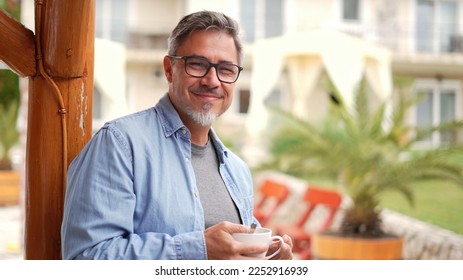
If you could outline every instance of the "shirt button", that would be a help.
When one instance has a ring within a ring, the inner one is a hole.
[[[194,194],[197,199],[199,196],[198,192],[196,191]]]
[[[184,135],[188,134],[187,133],[187,132],[184,128],[182,131],[183,136]]]

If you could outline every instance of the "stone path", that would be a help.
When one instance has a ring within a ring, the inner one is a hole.
[[[15,260],[19,260],[23,259],[22,244],[22,239],[23,214],[21,213],[20,206],[0,206],[0,260],[6,260],[10,259]]]

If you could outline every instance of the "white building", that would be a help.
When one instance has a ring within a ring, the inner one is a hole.
[[[96,43],[94,115],[100,121],[153,106],[167,89],[162,66],[162,60],[167,48],[167,36],[181,17],[191,12],[205,9],[221,11],[238,20],[241,26],[245,49],[244,70],[237,83],[234,102],[231,109],[221,119],[215,128],[226,136],[243,135],[250,102],[256,102],[252,82],[256,47],[265,39],[322,30],[341,31],[375,44],[387,51],[386,62],[393,75],[406,75],[415,78],[415,91],[429,97],[415,109],[409,121],[416,124],[435,124],[462,116],[463,38],[463,1],[459,0],[96,0],[96,37],[113,43]],[[287,108],[299,110],[313,117],[324,114],[323,102],[327,102],[328,95],[318,83],[312,83],[305,89],[312,97],[301,102],[294,98],[294,76],[290,66],[285,64],[275,78],[265,101],[278,103]],[[344,45],[340,44],[335,46],[347,61],[353,61],[351,52],[346,52]],[[436,146],[446,138],[436,133],[428,142]],[[33,10],[33,1],[23,1],[23,15]],[[112,71],[119,71],[119,79],[108,80],[104,75],[114,75]],[[345,68],[344,73],[349,74],[350,64],[339,62]],[[234,144],[239,145],[243,137],[234,138]],[[98,128],[102,122],[95,122],[94,129]],[[355,79],[346,78],[344,80],[353,83]],[[125,71],[125,75],[121,74],[120,67]],[[272,58],[270,49],[267,57]],[[103,51],[98,49],[104,44]],[[110,56],[106,50],[112,50]]]

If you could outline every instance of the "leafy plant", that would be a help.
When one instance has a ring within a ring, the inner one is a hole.
[[[20,100],[19,77],[13,72],[9,70],[0,70],[0,170],[7,170],[12,168],[12,164],[10,158],[9,153],[11,149],[19,140],[19,134],[16,127],[16,122],[18,114]],[[17,0],[0,1],[0,8],[5,11],[18,21],[20,18],[20,1]]]
[[[20,100],[19,77],[13,72],[9,70],[0,70],[0,170],[7,170],[12,168],[9,153],[10,149],[19,141],[19,134],[16,127],[16,122],[18,114]]]
[[[7,12],[14,18],[18,20],[20,19],[20,0],[0,0],[0,8],[5,10]]]
[[[274,108],[274,113],[282,119],[280,127],[272,138],[271,150],[272,158],[260,167],[266,169],[270,168],[303,178],[309,174],[324,177],[336,182],[351,199],[351,203],[346,211],[341,224],[341,232],[347,235],[367,237],[377,237],[384,234],[381,226],[379,200],[382,194],[389,191],[399,192],[413,205],[414,197],[411,183],[418,180],[435,179],[450,181],[463,187],[463,168],[459,162],[454,159],[456,154],[463,154],[463,150],[455,143],[432,149],[420,150],[414,149],[415,143],[428,137],[436,131],[442,132],[457,129],[462,126],[462,122],[456,121],[429,128],[415,128],[408,125],[406,119],[408,110],[421,100],[406,90],[406,86],[400,86],[400,91],[374,109],[369,102],[366,85],[363,80],[355,94],[355,100],[353,108],[348,108],[333,87],[334,100],[339,101],[331,103],[330,114],[319,123],[315,123],[301,119],[283,110]],[[393,104],[392,109],[388,110],[390,104]]]
[[[17,102],[10,102],[7,108],[4,104],[0,103],[0,166],[0,170],[7,170],[12,168],[11,164],[12,165],[9,153],[11,149],[19,140],[19,133],[16,128],[16,123],[18,112],[18,106]]]

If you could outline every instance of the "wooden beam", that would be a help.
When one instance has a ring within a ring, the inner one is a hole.
[[[4,10],[0,10],[0,60],[1,60],[10,67],[9,68],[21,77],[35,76],[36,72],[35,45],[35,40],[33,32],[9,16]]]

